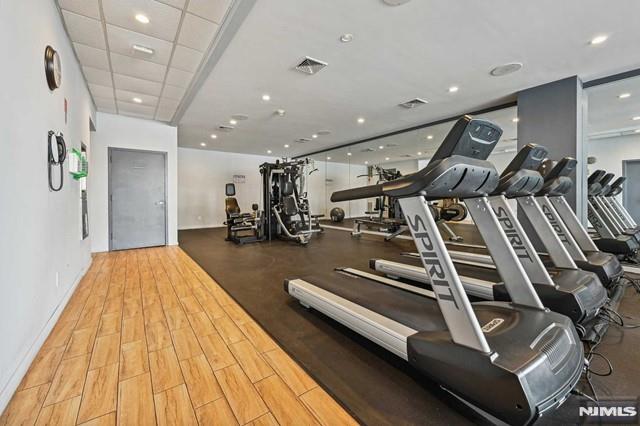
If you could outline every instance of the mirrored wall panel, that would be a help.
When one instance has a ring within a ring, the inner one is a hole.
[[[340,208],[344,213],[345,218],[356,218],[393,215],[391,209],[382,209],[378,198],[336,203],[330,201],[332,193],[339,190],[375,184],[413,173],[426,166],[455,121],[440,124],[375,139],[346,147],[335,149],[312,157],[317,170],[311,177],[312,186],[317,192],[309,196],[312,200],[312,209],[326,215],[325,219],[329,219],[333,208]],[[502,171],[513,158],[517,149],[517,107],[511,107],[477,116],[493,121],[503,128],[503,135],[501,140],[489,159],[494,162],[498,171]],[[319,184],[322,178],[324,186],[320,191]]]

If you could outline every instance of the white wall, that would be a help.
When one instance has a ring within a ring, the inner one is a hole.
[[[90,174],[88,180],[89,202],[89,217],[90,233],[92,237],[92,251],[97,252],[109,250],[108,228],[108,147],[167,152],[167,194],[168,244],[173,245],[177,244],[177,217],[178,208],[177,185],[178,176],[177,167],[177,128],[158,122],[103,113],[98,113],[97,120],[97,130],[93,135],[90,168]]]
[[[623,160],[627,160],[640,159],[640,135],[630,135],[612,138],[589,140],[587,146],[587,155],[596,157],[596,163],[588,166],[588,175],[596,170],[602,169],[612,173],[617,177],[622,175],[622,164]],[[622,204],[622,192],[618,197]]]
[[[178,148],[178,229],[189,229],[222,226],[225,219],[225,183],[233,183],[233,175],[245,175],[245,183],[236,183],[236,197],[242,211],[249,212],[253,203],[261,205],[261,176],[259,172],[259,165],[265,162],[274,162],[277,158],[262,156],[230,153],[226,152],[183,148]]]
[[[67,301],[75,286],[90,264],[90,239],[81,241],[80,191],[78,182],[71,179],[65,163],[65,183],[61,192],[49,192],[47,180],[47,150],[46,137],[49,130],[62,131],[69,149],[90,141],[89,120],[94,113],[91,100],[54,2],[50,0],[4,1],[0,2],[0,49],[4,58],[1,72],[3,85],[0,95],[0,139],[2,144],[0,188],[0,318],[0,412],[3,410]],[[50,43],[60,54],[63,73],[61,87],[52,93],[47,87],[43,66],[44,49]],[[68,120],[66,124],[63,107],[65,98],[68,102]]]

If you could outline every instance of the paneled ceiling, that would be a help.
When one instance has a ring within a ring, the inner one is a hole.
[[[278,156],[294,156],[453,116],[504,102],[520,90],[575,75],[586,81],[640,67],[638,52],[640,3],[635,0],[604,2],[600,0],[494,0],[487,2],[472,0],[447,1],[415,0],[393,7],[380,0],[324,0],[320,1],[266,0],[255,4],[216,65],[208,75],[179,121],[179,146],[194,148]],[[304,74],[293,69],[306,55],[329,64],[315,75]],[[500,77],[489,75],[493,67],[512,62],[521,62],[524,66],[518,72]],[[413,109],[401,108],[398,104],[417,97],[426,99],[430,103]],[[236,114],[245,114],[249,119],[237,121],[228,132],[220,131],[217,126],[228,125]],[[603,34],[609,37],[603,44],[589,44],[594,37]],[[340,37],[348,32],[353,35],[351,43],[341,42]],[[286,110],[284,117],[274,113],[278,109]],[[449,93],[450,86],[458,86],[458,91]],[[320,130],[328,130],[331,134],[319,135]],[[295,141],[300,138],[308,138],[303,144]],[[261,100],[264,94],[269,94],[269,100]]]
[[[92,95],[99,111],[169,122],[174,116],[187,90],[205,62],[216,35],[231,6],[231,0],[57,0],[69,35],[81,64]],[[152,53],[140,51],[150,49]]]

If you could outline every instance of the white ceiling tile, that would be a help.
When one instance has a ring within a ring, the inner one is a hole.
[[[204,52],[209,46],[219,26],[216,24],[191,14],[186,13],[179,37],[179,44]]]
[[[98,84],[99,85],[112,87],[113,84],[110,72],[100,69],[89,67],[83,66],[83,71],[88,83]]]
[[[168,122],[170,122],[172,119],[175,113],[175,108],[158,108],[155,118],[157,120]]]
[[[117,100],[130,103],[134,103],[132,98],[138,98],[143,101],[139,105],[150,106],[155,107],[158,102],[158,97],[130,91],[116,89],[116,96]]]
[[[63,15],[70,37],[73,42],[76,42],[102,49],[106,49],[106,48],[102,26],[100,21],[77,14],[64,10],[63,11]]]
[[[111,52],[111,61],[114,73],[117,73],[158,82],[162,82],[164,79],[166,67],[162,65]]]
[[[188,87],[192,79],[194,74],[189,72],[184,71],[174,68],[169,68],[167,75],[166,84],[168,84],[184,88]]]
[[[138,32],[165,40],[170,41],[175,40],[176,35],[181,15],[181,11],[175,8],[153,0],[102,0],[103,8],[106,22]],[[149,23],[145,24],[139,22],[134,18],[138,14],[143,14],[149,18]]]
[[[220,24],[222,21],[230,4],[230,0],[190,0],[188,11],[194,14]]]
[[[100,13],[99,9],[98,0],[59,0],[59,4],[62,9],[86,16],[96,19],[100,20]]]
[[[185,4],[185,0],[156,0],[159,1],[168,5],[181,9],[183,9]]]
[[[156,96],[159,96],[162,89],[162,83],[137,78],[125,75],[114,73],[114,81],[116,89],[126,90],[139,93]]]
[[[177,100],[181,100],[185,93],[186,89],[179,87],[166,84],[162,93],[162,96],[165,98]]]
[[[113,89],[114,88],[105,86],[94,84],[89,83],[89,88],[93,96],[95,97],[108,99],[109,98],[113,99]]]
[[[179,101],[165,98],[161,98],[158,107],[163,109],[167,108],[171,108],[175,109],[179,106]]]
[[[109,98],[103,98],[95,96],[94,95],[94,100],[99,111],[111,112],[115,113],[116,111],[116,105],[115,101],[113,97]]]
[[[107,24],[107,34],[110,51],[165,65],[167,65],[171,56],[171,52],[174,45],[170,42],[136,32],[128,30],[115,26]],[[133,45],[140,45],[154,50],[153,55],[148,55],[133,49]]]
[[[202,53],[198,51],[184,46],[178,45],[175,50],[173,57],[171,61],[171,66],[179,69],[188,71],[195,72],[198,68],[202,59],[203,55]]]
[[[80,61],[83,66],[86,66],[105,70],[109,70],[108,56],[106,50],[96,48],[82,44],[78,43],[74,43],[74,47]]]
[[[117,103],[118,109],[120,113],[124,113],[130,115],[142,116],[146,118],[153,118],[155,111],[155,107],[119,101]]]

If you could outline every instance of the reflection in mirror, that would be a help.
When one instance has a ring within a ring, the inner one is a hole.
[[[323,164],[325,180],[324,201],[324,209],[318,211],[325,214],[325,220],[329,220],[331,209],[338,207],[344,211],[346,220],[332,225],[351,228],[353,219],[359,218],[388,221],[385,231],[392,232],[395,228],[392,220],[400,215],[386,200],[376,198],[336,203],[330,201],[331,194],[335,191],[379,183],[412,173],[426,166],[456,120],[377,139],[321,153],[313,156],[317,165]],[[483,114],[480,116],[496,123],[503,128],[503,135],[497,147],[488,159],[495,164],[498,171],[502,171],[513,158],[517,149],[517,107],[511,107]]]
[[[597,170],[604,170],[615,175],[614,179],[620,176],[626,176],[626,180],[622,186],[623,190],[617,197],[619,202],[626,208],[636,222],[640,220],[640,161],[640,76],[592,87],[586,90],[588,97],[588,122],[586,130],[588,136],[585,154],[589,175]],[[585,194],[588,188],[584,188]]]

